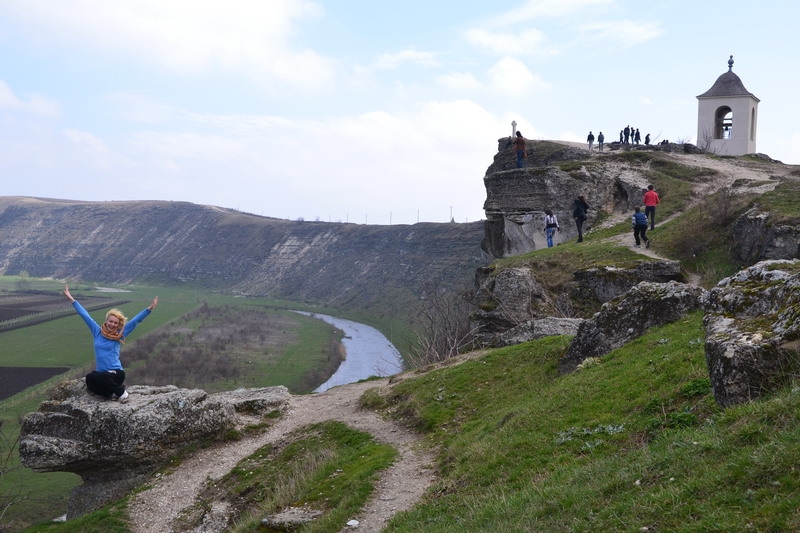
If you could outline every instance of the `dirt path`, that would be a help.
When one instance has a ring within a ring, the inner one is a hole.
[[[341,421],[354,428],[372,434],[376,440],[392,445],[400,453],[394,465],[383,472],[372,498],[358,516],[351,517],[359,522],[357,528],[358,532],[378,532],[396,512],[409,509],[417,502],[434,480],[432,456],[419,445],[419,436],[391,422],[384,420],[372,412],[359,409],[357,400],[367,389],[388,386],[388,379],[335,387],[323,393],[291,397],[286,415],[264,434],[200,452],[182,462],[175,470],[154,480],[150,488],[136,495],[130,505],[130,515],[133,522],[132,531],[136,533],[164,533],[172,531],[171,523],[185,507],[191,506],[206,481],[218,479],[230,471],[238,462],[266,444],[279,441],[291,431],[309,424],[332,420]],[[223,530],[225,509],[219,509],[217,518],[211,516],[198,531],[209,533]],[[344,525],[343,531],[350,529]]]

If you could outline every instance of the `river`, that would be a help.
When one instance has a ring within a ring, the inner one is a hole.
[[[296,311],[301,314],[322,320],[343,331],[344,335],[342,341],[346,355],[336,372],[313,392],[322,392],[336,386],[356,382],[373,376],[384,377],[399,373],[403,368],[403,362],[400,353],[390,341],[379,331],[371,326],[333,316],[308,312]]]

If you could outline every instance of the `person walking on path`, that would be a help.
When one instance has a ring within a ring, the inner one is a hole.
[[[118,309],[110,309],[105,316],[105,321],[101,327],[71,294],[66,284],[63,293],[70,301],[77,312],[88,326],[94,338],[95,365],[95,371],[86,375],[86,384],[88,390],[98,395],[125,403],[129,395],[124,386],[125,373],[120,360],[120,349],[126,336],[130,334],[142,320],[146,318],[158,304],[158,296],[154,298],[151,304],[129,321]]]
[[[629,139],[631,134],[631,130],[630,126],[626,126],[623,131],[624,131],[624,144],[629,144]]]
[[[551,209],[545,209],[545,215],[544,220],[545,228],[544,230],[548,247],[553,247],[554,245],[553,238],[556,232],[556,231],[560,232],[560,228],[557,217]]]
[[[527,158],[526,149],[526,139],[522,135],[520,131],[516,131],[516,137],[514,141],[514,147],[516,151],[516,162],[517,168],[523,168],[523,160]]]
[[[592,132],[590,131],[587,137],[587,142],[589,146],[589,151],[592,151],[593,145],[595,138]]]
[[[648,223],[647,217],[641,211],[640,207],[636,206],[634,210],[634,213],[632,217],[632,223],[636,247],[641,247],[641,240],[643,240],[646,248],[650,248],[650,240],[646,235]]]
[[[654,231],[656,206],[660,203],[660,199],[652,184],[650,184],[644,195],[643,202],[645,206],[645,211],[644,213],[645,217],[649,219],[650,225],[650,229]]]
[[[640,133],[638,128],[636,128],[634,136],[635,144],[638,145],[640,144],[641,138]]]
[[[575,220],[578,234],[578,238],[577,242],[579,243],[583,242],[583,225],[587,218],[587,214],[589,207],[584,196],[580,195],[574,200],[573,207],[573,217]]]
[[[603,131],[599,132],[599,133],[597,138],[599,150],[601,153],[603,150],[604,140],[604,136],[602,132]]]

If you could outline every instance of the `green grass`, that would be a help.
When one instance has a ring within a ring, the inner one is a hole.
[[[500,531],[679,531],[794,531],[800,523],[800,390],[794,389],[759,402],[721,412],[712,399],[703,353],[701,313],[695,313],[676,323],[649,331],[645,336],[601,358],[600,362],[571,375],[557,376],[556,363],[568,344],[568,338],[551,338],[493,351],[484,357],[428,373],[396,385],[387,397],[368,394],[364,404],[383,409],[425,433],[437,451],[441,480],[420,506],[394,517],[387,531],[400,532]]]
[[[787,180],[781,182],[774,190],[766,193],[758,198],[758,202],[760,210],[771,213],[772,222],[789,223],[796,223],[800,218],[800,204],[797,200],[800,194],[800,184],[797,180],[791,181]]]
[[[93,513],[64,522],[39,524],[26,529],[26,533],[43,533],[47,532],[62,533],[130,533],[127,509],[127,499],[109,505]]]

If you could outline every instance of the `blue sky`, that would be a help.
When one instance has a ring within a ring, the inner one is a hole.
[[[527,138],[584,141],[589,130],[613,140],[627,123],[658,139],[696,141],[697,95],[706,91],[727,68],[728,55],[734,55],[734,71],[760,100],[757,150],[789,164],[800,164],[800,124],[796,102],[800,77],[795,48],[799,3],[722,1],[535,0],[500,2],[469,0],[406,0],[399,2],[304,0],[2,0],[0,8],[0,195],[93,200],[171,200],[221,206],[277,218],[383,224],[482,220],[485,195],[482,178],[496,151],[498,138],[510,135],[512,119]]]

